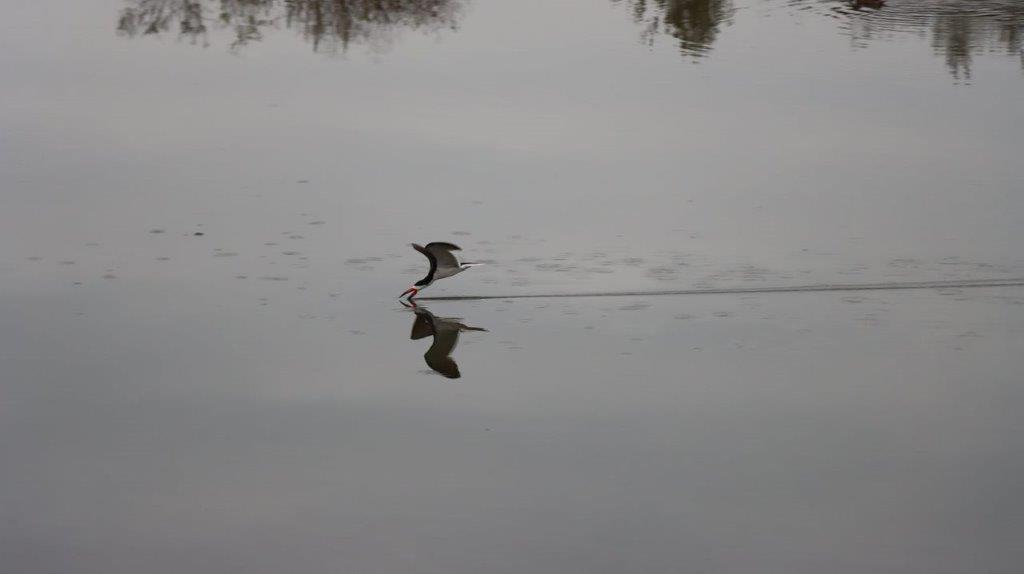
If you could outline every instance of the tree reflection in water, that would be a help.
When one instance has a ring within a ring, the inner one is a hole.
[[[233,34],[232,47],[236,49],[263,38],[267,31],[278,29],[296,30],[317,51],[345,51],[353,42],[385,47],[398,29],[455,29],[462,6],[471,0],[132,0],[120,13],[117,30],[128,37],[169,33],[206,45],[211,30],[230,30]],[[1024,68],[1024,2],[1017,0],[934,0],[898,1],[872,0],[777,0],[781,9],[825,13],[837,19],[841,30],[850,35],[856,47],[903,33],[929,38],[934,51],[944,58],[951,74],[957,79],[970,80],[973,56],[983,53],[1002,53],[1019,57]],[[641,25],[641,37],[651,45],[661,34],[673,38],[684,56],[698,60],[709,54],[716,40],[737,14],[736,0],[610,0],[628,7],[633,19]]]
[[[796,11],[812,10],[831,15],[840,22],[840,28],[851,36],[855,46],[864,47],[872,42],[901,32],[930,37],[931,44],[936,53],[944,58],[951,74],[958,80],[970,80],[972,57],[984,53],[1002,53],[1020,58],[1024,68],[1024,3],[1019,0],[918,0],[914,1],[856,0],[786,0],[785,4]],[[642,38],[650,45],[663,33],[677,40],[682,55],[698,60],[710,52],[722,29],[730,24],[736,11],[733,0],[611,0],[628,5],[633,17],[642,27]]]
[[[680,52],[685,56],[696,58],[706,55],[710,50],[722,27],[730,23],[733,7],[731,0],[612,0],[616,2],[627,2],[634,18],[642,27],[642,37],[646,43],[653,44],[656,36],[662,33],[670,35],[678,41]]]
[[[824,7],[839,18],[855,45],[863,47],[874,41],[901,32],[930,37],[930,43],[936,54],[944,58],[949,71],[956,80],[970,80],[973,56],[986,53],[1000,53],[1019,58],[1024,69],[1024,3],[1017,0],[917,0],[912,2],[853,0],[793,0],[792,4],[798,7]]]
[[[131,5],[121,11],[117,27],[118,32],[129,37],[177,32],[178,36],[196,43],[208,44],[208,35],[211,28],[232,30],[234,36],[232,47],[236,49],[263,38],[265,31],[284,28],[298,31],[312,46],[315,51],[344,51],[353,43],[386,44],[394,30],[402,28],[435,30],[443,28],[454,29],[462,0],[132,0]]]

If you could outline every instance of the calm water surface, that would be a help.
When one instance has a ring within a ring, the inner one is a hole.
[[[1012,1],[647,0],[488,1],[482,0],[0,1],[6,17],[0,35],[0,500],[0,556],[13,573],[427,572],[1017,573],[1024,562],[1024,385],[1024,287],[636,297],[427,301],[410,310],[393,299],[426,270],[408,242],[452,241],[471,259],[488,263],[435,286],[424,295],[559,294],[1024,277],[1024,4]]]

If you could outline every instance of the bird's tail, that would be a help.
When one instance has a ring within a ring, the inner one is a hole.
[[[466,268],[485,265],[485,263],[481,262],[462,262],[460,267]]]

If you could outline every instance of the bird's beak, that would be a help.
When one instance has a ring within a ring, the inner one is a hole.
[[[403,299],[406,295],[415,296],[418,291],[415,287],[411,287],[404,292],[398,297]]]

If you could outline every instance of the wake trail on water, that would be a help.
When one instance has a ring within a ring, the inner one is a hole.
[[[416,298],[421,301],[456,301],[502,299],[610,297],[640,296],[756,294],[814,292],[847,291],[950,289],[1014,286],[1024,286],[1024,278],[1007,278],[1005,279],[981,279],[849,284],[831,283],[800,285],[715,288],[668,290],[650,290],[561,293],[538,293],[495,295],[433,296]]]

